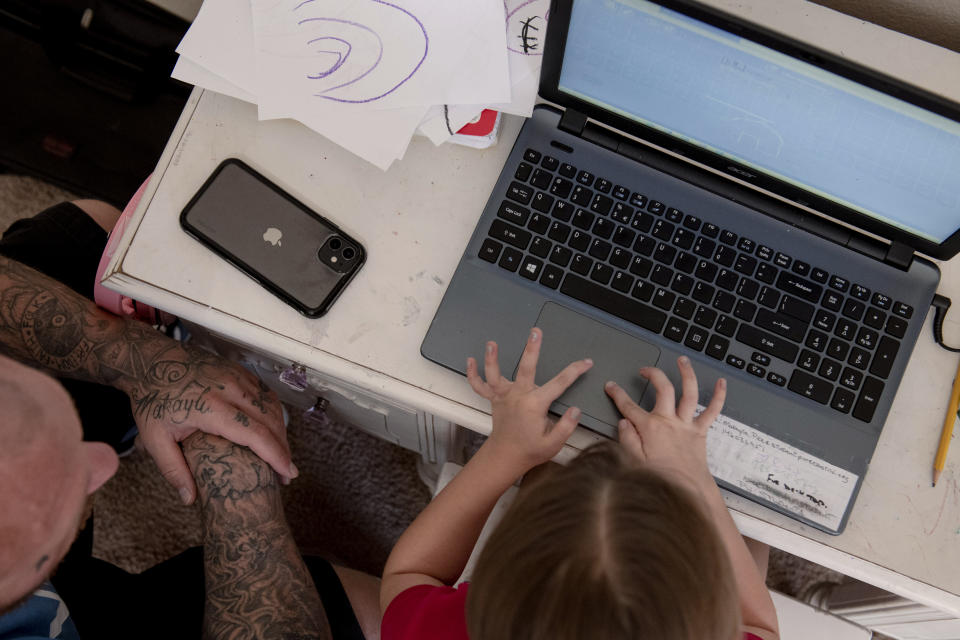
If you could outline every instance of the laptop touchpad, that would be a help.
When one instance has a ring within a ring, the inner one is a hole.
[[[538,363],[536,383],[541,386],[573,361],[589,357],[595,361],[592,369],[578,379],[550,409],[560,414],[571,406],[578,406],[585,415],[614,427],[613,432],[591,424],[590,420],[580,420],[587,426],[615,437],[617,423],[621,416],[615,405],[604,392],[603,386],[608,379],[617,382],[639,403],[648,384],[637,372],[640,367],[657,365],[661,352],[657,346],[555,303],[547,302],[542,308],[536,325],[543,331],[543,344]]]

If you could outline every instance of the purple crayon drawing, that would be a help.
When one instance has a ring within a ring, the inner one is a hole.
[[[544,0],[523,0],[518,5],[511,9],[509,0],[504,0],[504,8],[506,13],[507,43],[508,51],[527,56],[542,56],[542,47],[546,32],[546,26],[549,14],[549,3]]]
[[[386,55],[384,40],[378,32],[369,26],[358,22],[338,18],[320,17],[308,17],[299,20],[297,24],[303,26],[319,23],[340,26],[343,32],[354,30],[367,34],[367,38],[376,42],[378,49],[375,59],[362,65],[352,65],[348,70],[347,65],[355,46],[340,30],[338,36],[320,36],[308,40],[306,44],[322,46],[312,51],[325,57],[334,56],[333,62],[306,76],[309,80],[320,80],[330,78],[337,80],[343,75],[343,81],[314,94],[319,98],[342,103],[359,104],[372,102],[390,95],[413,77],[425,62],[429,49],[429,37],[423,24],[415,15],[403,8],[382,0],[368,0],[373,3],[402,13],[414,23],[423,39],[423,53],[406,74],[386,79],[378,78],[378,84],[366,83],[366,88],[350,98],[329,94],[356,84],[376,71]],[[294,13],[316,0],[305,0],[293,8]]]

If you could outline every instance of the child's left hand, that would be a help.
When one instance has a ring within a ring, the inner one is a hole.
[[[542,340],[542,331],[535,327],[531,332],[519,364],[514,383],[502,376],[499,369],[497,344],[491,341],[486,344],[485,363],[486,382],[480,377],[475,358],[467,358],[467,378],[474,391],[491,402],[493,413],[493,432],[487,442],[500,450],[500,455],[515,463],[522,473],[556,455],[577,426],[581,411],[575,407],[570,407],[555,424],[548,416],[548,409],[580,376],[592,367],[593,362],[589,359],[573,362],[543,386],[538,387],[535,383],[536,368]]]

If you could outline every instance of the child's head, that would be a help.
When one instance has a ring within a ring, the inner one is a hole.
[[[731,566],[717,531],[692,493],[663,474],[636,465],[621,447],[611,442],[593,446],[566,467],[557,470],[521,492],[485,546],[473,574],[467,604],[467,622],[471,640],[563,640],[583,639],[732,640],[740,630],[739,602]]]

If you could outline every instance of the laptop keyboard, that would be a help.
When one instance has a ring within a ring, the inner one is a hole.
[[[867,423],[872,419],[913,311],[909,305],[795,258],[664,203],[530,148],[526,150],[478,255],[508,271],[597,308],[752,375]],[[749,360],[727,352],[736,341],[752,350]],[[768,369],[774,358],[791,365],[789,377]]]

